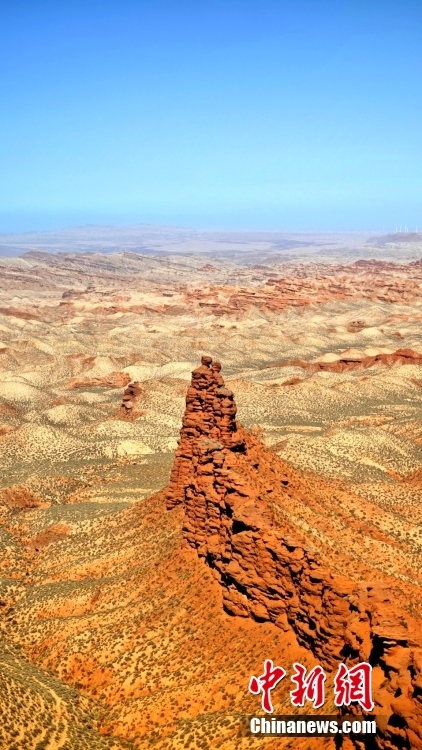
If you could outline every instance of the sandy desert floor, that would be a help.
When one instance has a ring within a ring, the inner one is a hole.
[[[50,256],[44,248],[0,259],[0,619],[4,644],[0,656],[0,670],[5,687],[0,701],[5,720],[0,731],[1,748],[193,748],[314,747],[308,740],[257,740],[243,731],[248,714],[256,710],[256,699],[246,692],[249,679],[269,657],[286,667],[298,659],[312,665],[312,656],[274,626],[231,617],[223,612],[219,587],[195,554],[182,546],[180,510],[166,512],[161,491],[167,484],[179,433],[191,371],[205,353],[222,362],[226,384],[235,392],[239,421],[295,469],[312,488],[308,499],[278,510],[316,550],[322,562],[356,580],[383,580],[393,587],[402,606],[417,618],[422,616],[422,260],[422,237],[367,240],[323,238],[317,253],[309,238],[285,251],[267,239],[207,238],[207,253],[192,252],[193,239],[177,237],[160,252],[160,241],[146,252],[66,252]],[[122,402],[126,387],[135,380],[140,385],[128,408]],[[280,689],[278,713],[289,713],[288,687]],[[332,747],[332,741],[319,739],[315,747]]]

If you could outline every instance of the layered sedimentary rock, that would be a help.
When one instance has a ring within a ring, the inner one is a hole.
[[[181,436],[167,494],[168,509],[182,503],[185,509],[184,538],[207,563],[223,587],[224,608],[231,614],[272,622],[283,630],[293,629],[302,645],[307,646],[327,669],[335,671],[341,661],[350,665],[369,660],[373,667],[373,694],[377,714],[388,718],[388,724],[383,723],[377,746],[383,748],[402,747],[422,748],[422,648],[419,623],[397,607],[393,592],[381,584],[353,581],[346,577],[337,575],[319,563],[317,554],[307,546],[305,537],[300,538],[287,519],[280,522],[277,512],[278,498],[292,497],[301,490],[299,475],[235,421],[236,408],[232,392],[224,386],[219,363],[213,363],[210,357],[203,357],[201,366],[194,371],[187,396]]]
[[[290,366],[300,367],[313,372],[325,371],[338,372],[366,369],[375,365],[382,365],[391,366],[397,363],[404,365],[422,365],[422,354],[411,349],[399,349],[394,352],[390,353],[381,352],[372,356],[342,356],[337,359],[333,356],[332,361],[321,361],[309,362],[301,360],[291,360],[283,363],[279,366],[285,367]],[[356,326],[361,322],[357,321]],[[355,328],[354,330],[363,330]]]
[[[131,379],[129,374],[124,372],[116,371],[104,376],[93,376],[95,377],[84,376],[72,378],[67,385],[68,389],[88,388],[92,387],[109,388],[119,388],[124,387],[129,384]]]

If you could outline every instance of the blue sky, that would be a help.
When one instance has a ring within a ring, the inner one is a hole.
[[[255,228],[284,230],[394,228],[397,224],[422,225],[422,2],[409,0],[291,0],[223,0],[89,1],[0,0],[0,231],[44,229],[83,223],[162,223],[214,228]]]

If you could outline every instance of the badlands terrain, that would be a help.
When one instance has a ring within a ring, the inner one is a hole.
[[[246,691],[250,675],[261,673],[265,657],[289,670],[295,660],[311,666],[325,659],[289,618],[280,623],[254,605],[249,610],[236,607],[197,542],[203,531],[187,529],[183,503],[169,503],[169,481],[179,438],[191,374],[204,355],[221,362],[225,385],[235,396],[239,429],[262,472],[255,480],[257,494],[267,492],[274,525],[306,547],[308,557],[356,587],[382,586],[402,625],[389,628],[391,643],[406,641],[399,627],[408,627],[416,644],[422,610],[422,235],[305,235],[198,233],[146,228],[125,232],[89,228],[54,234],[0,237],[0,549],[1,705],[0,747],[9,750],[185,748],[335,748],[332,739],[258,739],[247,734],[247,717],[259,711],[259,700]],[[396,732],[377,747],[421,747],[422,741],[406,723],[405,708],[397,706]],[[292,713],[286,680],[273,694],[276,713]],[[233,470],[246,475],[250,468],[239,454]],[[282,476],[292,490],[283,494],[273,482]],[[394,666],[384,676],[394,686]],[[329,697],[323,712],[335,712]]]

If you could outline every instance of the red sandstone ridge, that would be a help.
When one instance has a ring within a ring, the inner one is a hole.
[[[322,371],[341,372],[353,370],[365,369],[377,364],[382,364],[390,366],[396,363],[417,365],[422,365],[422,354],[410,349],[399,349],[392,353],[380,353],[373,356],[359,357],[339,357],[339,359],[329,362],[308,362],[301,360],[291,360],[277,365],[281,367],[288,366],[294,366],[314,372]]]
[[[100,377],[90,377],[86,376],[73,378],[67,383],[67,387],[71,389],[95,387],[119,388],[124,387],[130,382],[130,376],[128,373],[116,371],[111,373],[108,375]]]
[[[422,646],[418,632],[420,624],[398,608],[394,593],[385,586],[371,582],[357,583],[322,566],[314,552],[307,547],[306,540],[293,535],[288,520],[276,522],[277,499],[292,497],[298,481],[293,470],[278,457],[266,449],[235,420],[236,408],[232,392],[225,388],[218,363],[213,364],[211,358],[203,356],[201,367],[194,371],[187,396],[181,436],[167,494],[167,508],[183,503],[185,511],[183,530],[185,540],[204,559],[223,588],[224,607],[229,614],[273,622],[284,631],[293,630],[301,645],[307,646],[325,667],[334,671],[341,660],[349,665],[368,660],[373,666],[373,693],[375,713],[388,719],[382,723],[374,746],[380,748],[422,748]]]

